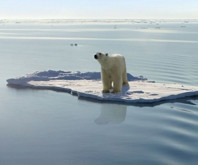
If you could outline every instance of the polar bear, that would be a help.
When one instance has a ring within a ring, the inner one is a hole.
[[[108,55],[108,53],[102,53],[100,52],[96,54],[95,53],[94,58],[100,63],[101,67],[101,76],[103,85],[103,89],[102,92],[104,93],[108,93],[113,89],[112,93],[118,93],[122,91],[122,85],[128,85],[127,74],[126,69],[126,65],[124,56],[118,54]]]

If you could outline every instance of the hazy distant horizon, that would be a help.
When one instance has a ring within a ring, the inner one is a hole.
[[[198,1],[194,0],[139,0],[140,1],[134,0],[99,0],[71,0],[56,0],[58,1],[50,0],[21,0],[19,1],[13,0],[0,1],[0,19],[198,19]]]
[[[135,20],[198,20],[198,18],[0,18],[0,20],[85,20],[90,21],[88,20],[92,21],[97,20],[95,21],[99,20],[97,21],[104,20],[116,20],[114,21],[118,20],[117,21],[121,20],[120,21],[124,20],[128,21],[126,20],[130,21]]]

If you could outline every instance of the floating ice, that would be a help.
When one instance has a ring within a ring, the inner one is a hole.
[[[84,73],[78,72],[72,72],[58,71],[48,70],[50,71],[36,72],[32,74],[29,74],[23,77],[8,79],[7,81],[9,86],[19,86],[31,88],[42,89],[48,89],[70,93],[84,99],[91,100],[106,102],[115,102],[128,104],[147,103],[153,103],[183,98],[191,96],[198,96],[198,87],[178,84],[168,84],[151,82],[146,79],[142,77],[135,77],[128,73],[127,76],[128,76],[129,86],[123,86],[122,93],[112,94],[114,93],[102,93],[102,84],[100,74],[99,72],[88,72]]]

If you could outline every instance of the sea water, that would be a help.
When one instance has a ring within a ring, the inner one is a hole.
[[[96,52],[120,53],[125,56],[128,72],[135,76],[142,76],[156,82],[177,83],[198,86],[198,21],[167,21],[139,20],[141,21],[111,22],[92,22],[86,23],[82,21],[73,23],[18,23],[0,23],[0,165],[41,165],[45,164],[52,165],[56,164],[87,165],[114,165],[119,164],[126,165],[137,164],[146,165],[150,164],[155,165],[167,164],[172,165],[198,164],[198,98],[190,98],[156,105],[144,106],[135,106],[92,102],[79,99],[66,93],[43,90],[20,89],[7,87],[6,79],[25,75],[36,71],[53,70],[90,72],[100,71],[100,67],[93,57]]]

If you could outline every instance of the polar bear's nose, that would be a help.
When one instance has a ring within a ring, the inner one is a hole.
[[[93,58],[98,59],[98,56],[96,55],[93,56],[95,57]]]

